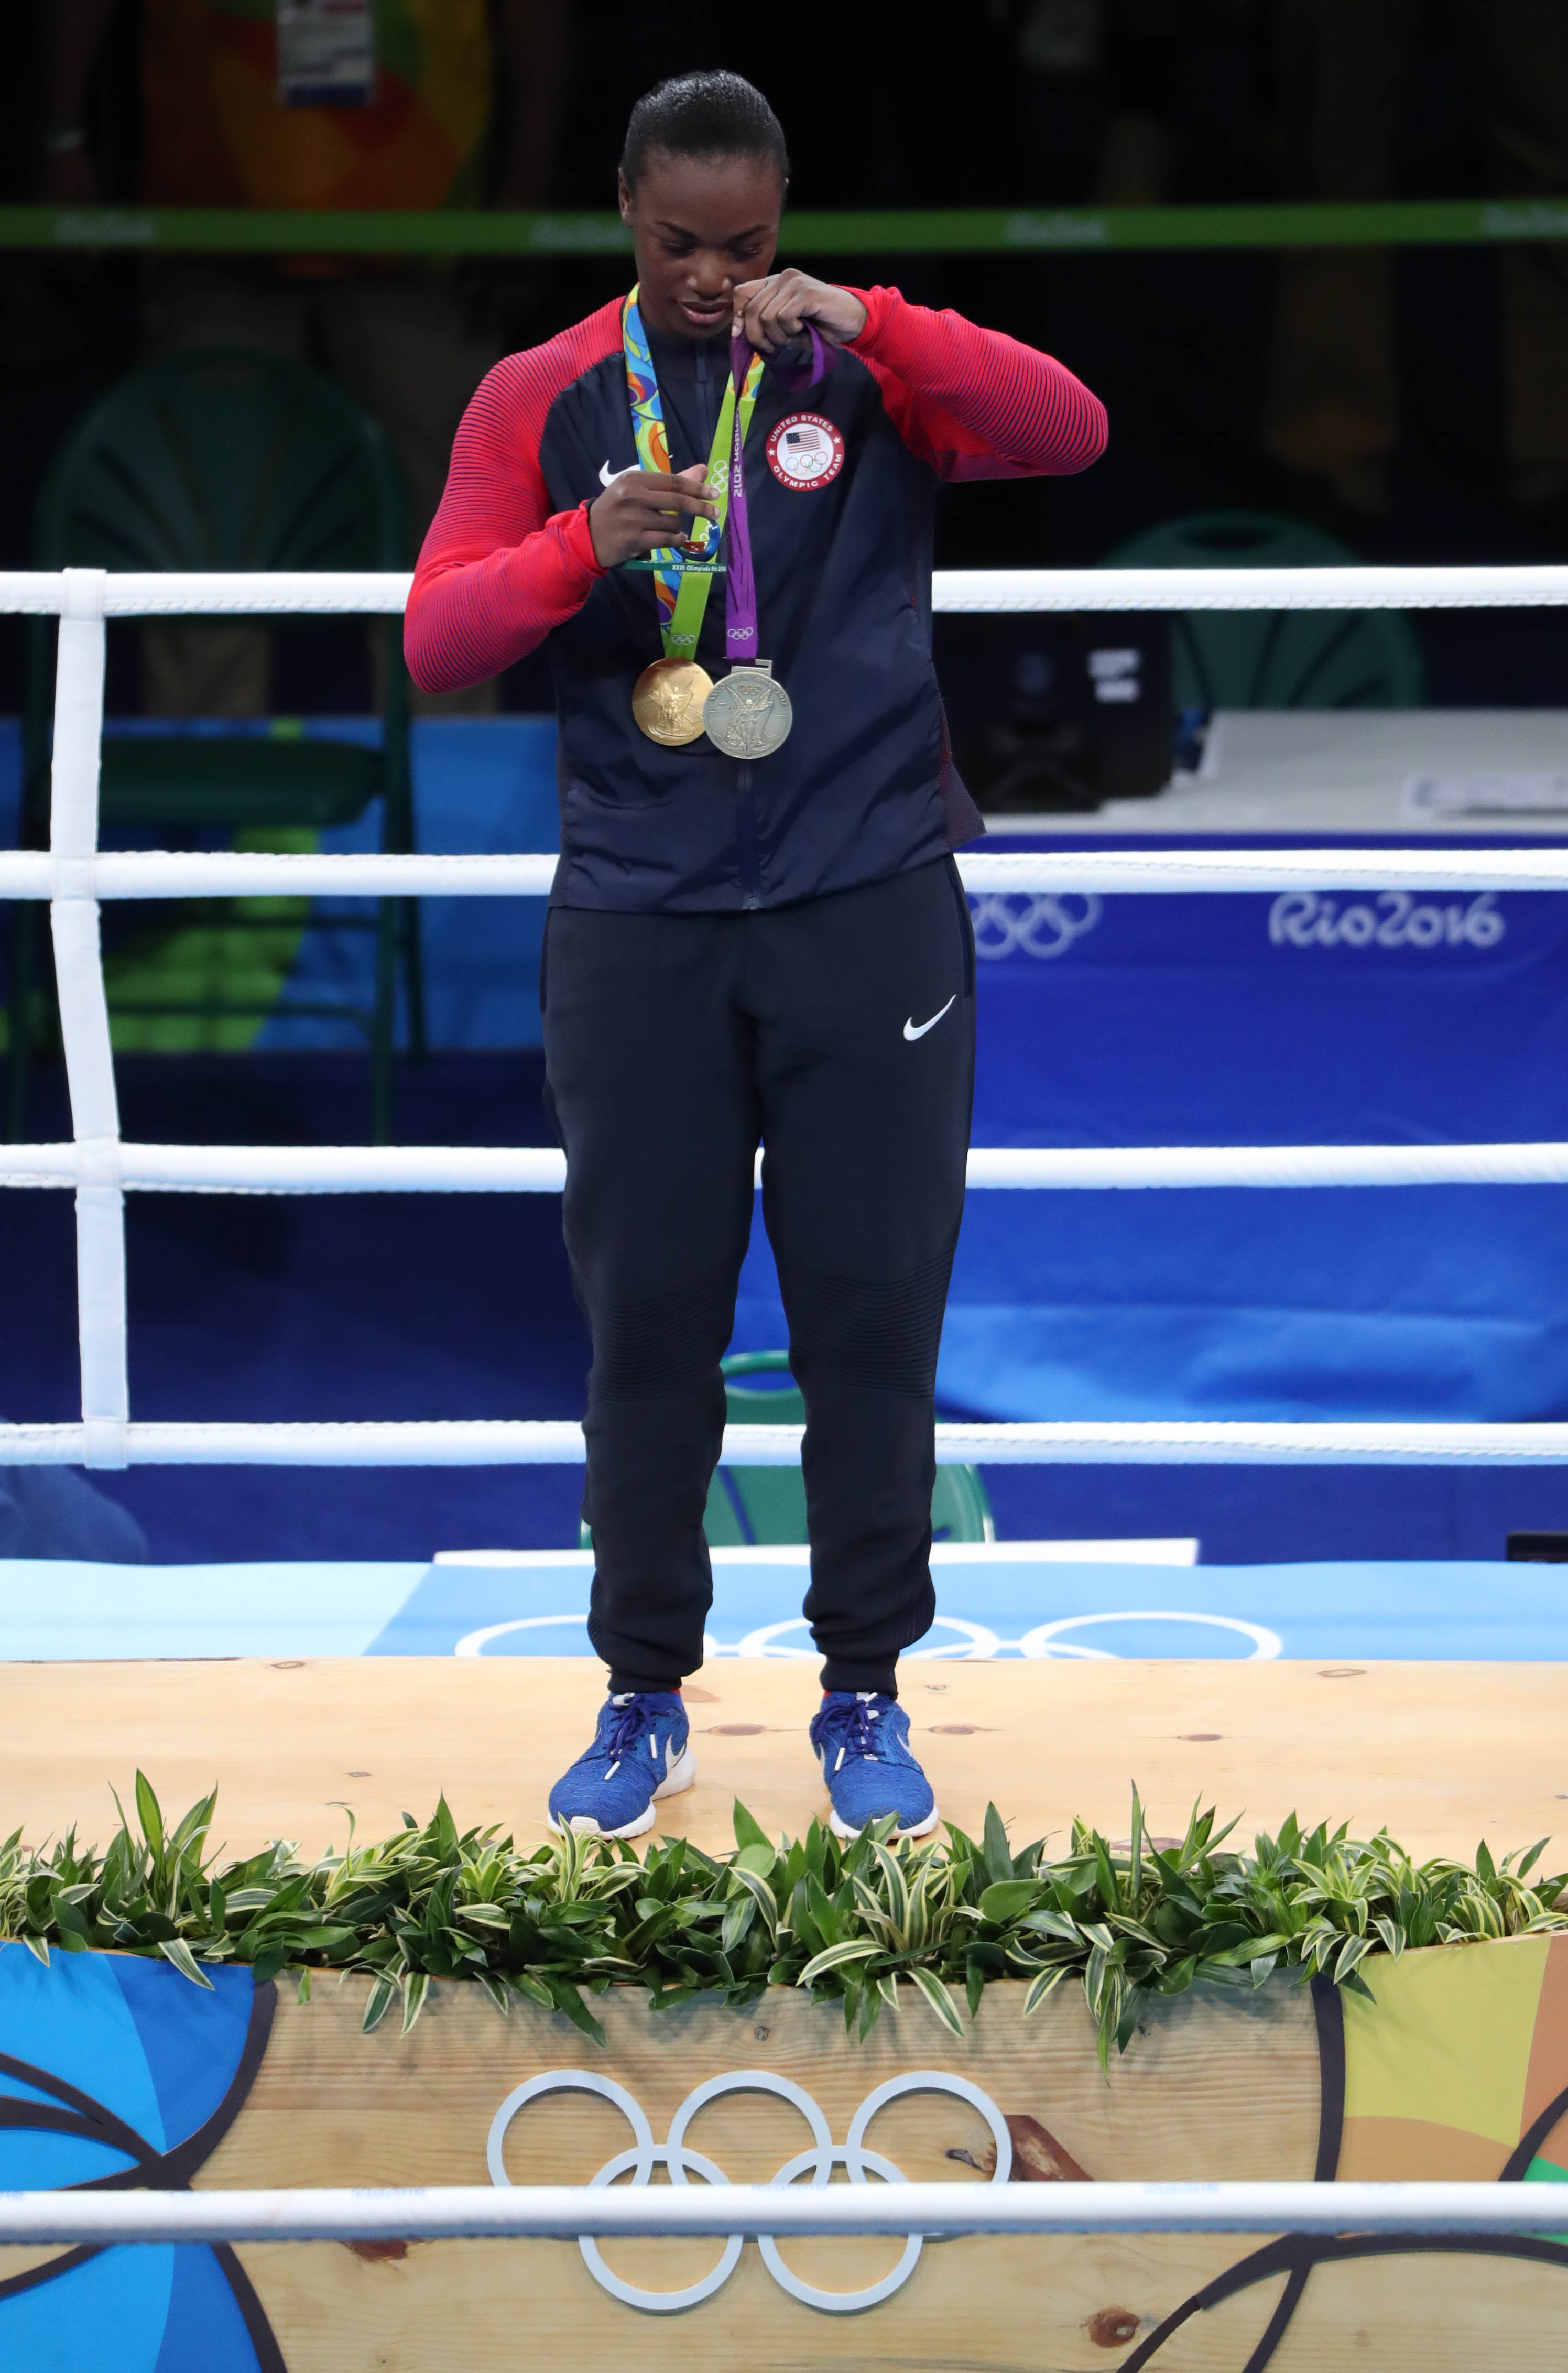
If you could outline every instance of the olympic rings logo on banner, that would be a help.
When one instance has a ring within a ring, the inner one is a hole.
[[[999,961],[1017,950],[1038,960],[1050,960],[1065,953],[1073,941],[1094,929],[1101,918],[1102,900],[1093,894],[1024,895],[1020,894],[995,893],[969,897],[977,956]]]
[[[656,2167],[663,2167],[673,2185],[685,2185],[693,2172],[709,2184],[726,2185],[731,2179],[714,2162],[688,2146],[685,2137],[695,2116],[715,2099],[733,2093],[765,2093],[797,2109],[809,2128],[813,2145],[786,2162],[770,2180],[771,2188],[786,2188],[806,2176],[813,2189],[826,2187],[836,2168],[844,2168],[851,2185],[866,2183],[870,2175],[893,2184],[908,2181],[894,2162],[866,2145],[866,2133],[875,2115],[895,2099],[909,2094],[940,2093],[963,2100],[979,2112],[993,2137],[997,2162],[989,2181],[1004,2184],[1011,2179],[1012,2140],[1005,2119],[985,2092],[965,2078],[938,2071],[915,2071],[892,2078],[870,2092],[853,2117],[844,2145],[834,2144],[826,2119],[816,2101],[794,2082],[764,2071],[739,2070],[714,2076],[690,2092],[673,2114],[665,2144],[656,2145],[647,2116],[633,2095],[612,2079],[586,2070],[560,2069],[540,2075],[517,2087],[497,2109],[486,2140],[486,2162],[493,2185],[510,2188],[504,2155],[505,2137],[513,2120],[530,2102],[556,2092],[584,2092],[604,2099],[622,2110],[634,2137],[634,2147],[614,2155],[590,2180],[590,2188],[605,2188],[629,2172],[634,2188],[647,2186]],[[787,2266],[772,2236],[759,2238],[759,2252],[778,2287],[804,2305],[826,2313],[858,2313],[881,2304],[907,2284],[922,2252],[923,2236],[910,2233],[895,2266],[878,2281],[854,2292],[827,2291],[804,2281]],[[649,2291],[627,2282],[606,2265],[595,2239],[579,2237],[579,2250],[594,2281],[610,2295],[641,2312],[673,2313],[697,2306],[718,2294],[732,2274],[744,2246],[741,2236],[728,2237],[717,2264],[700,2280],[680,2290]]]

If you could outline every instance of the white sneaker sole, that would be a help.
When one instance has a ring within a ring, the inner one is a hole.
[[[924,1820],[911,1827],[899,1829],[891,1834],[895,1840],[919,1838],[929,1834],[937,1825],[940,1818],[940,1808],[933,1805],[932,1810]],[[860,1829],[849,1827],[836,1811],[830,1813],[830,1827],[833,1833],[842,1841],[852,1841],[861,1834]]]
[[[590,1815],[572,1816],[566,1823],[547,1816],[547,1826],[554,1834],[562,1834],[568,1828],[579,1836],[602,1836],[614,1840],[630,1839],[647,1832],[655,1823],[654,1803],[689,1790],[698,1776],[696,1756],[689,1744],[659,1787],[646,1810],[630,1822],[620,1827],[607,1829]]]

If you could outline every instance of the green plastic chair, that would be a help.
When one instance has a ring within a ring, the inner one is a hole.
[[[805,1543],[808,1538],[804,1486],[800,1467],[720,1467],[712,1478],[703,1526],[710,1548]],[[736,1380],[757,1374],[789,1374],[789,1354],[781,1350],[731,1354],[722,1361],[729,1424],[802,1424],[805,1417],[803,1396],[794,1384],[757,1388]],[[992,1513],[978,1469],[966,1466],[942,1466],[938,1467],[930,1511],[934,1538],[959,1541],[991,1541],[996,1537]],[[590,1527],[580,1526],[579,1546],[591,1549]]]
[[[52,468],[41,502],[34,550],[37,567],[95,566],[115,570],[398,569],[407,565],[407,512],[397,466],[380,426],[325,377],[286,357],[240,346],[172,352],[120,380],[71,435]],[[314,833],[352,823],[380,800],[383,849],[408,851],[415,844],[401,619],[375,622],[384,645],[380,748],[309,738],[275,720],[270,736],[154,734],[105,740],[99,799],[104,826],[230,832],[240,846],[313,846]],[[181,910],[182,922],[217,923],[216,987],[199,999],[111,1004],[111,1011],[191,1015],[330,1014],[353,1020],[369,1042],[372,1141],[389,1138],[396,976],[402,963],[411,1053],[424,1055],[424,1026],[417,904],[392,898],[322,927],[375,931],[377,956],[373,1006],[225,996],[222,974],[245,975],[245,930],[276,933],[286,906],[303,927],[305,904],[264,899]],[[30,621],[21,843],[47,845],[53,673],[53,622]],[[11,1132],[24,1135],[34,1035],[36,910],[21,904],[13,935]]]
[[[1176,709],[1313,709],[1417,707],[1425,704],[1425,679],[1421,646],[1408,618],[1398,612],[1183,613],[1174,618],[1174,697]],[[1356,566],[1361,556],[1325,533],[1287,519],[1251,511],[1217,511],[1187,516],[1136,535],[1106,555],[1103,567]]]

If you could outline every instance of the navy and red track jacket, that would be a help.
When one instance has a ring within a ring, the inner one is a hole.
[[[600,567],[586,511],[607,476],[636,463],[617,300],[539,347],[504,359],[482,382],[459,430],[445,495],[420,555],[404,628],[410,673],[427,692],[474,685],[548,640],[558,701],[562,850],[553,903],[633,911],[723,911],[784,904],[873,881],[930,861],[980,830],[980,818],[952,766],[930,644],[933,497],[941,483],[1080,471],[1105,450],[1105,409],[1068,369],[1012,339],[878,287],[862,293],[868,322],[825,379],[798,395],[765,368],[746,444],[746,482],[761,645],[793,702],[793,731],[778,752],[755,764],[730,760],[705,739],[671,750],[645,739],[631,714],[635,679],[662,650],[649,575]],[[673,468],[707,462],[728,369],[728,344],[652,338]],[[696,656],[715,678],[725,672],[723,578],[715,579]],[[803,480],[790,463],[803,436],[818,473]]]

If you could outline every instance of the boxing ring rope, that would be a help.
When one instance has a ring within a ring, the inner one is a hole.
[[[556,866],[551,856],[99,852],[97,820],[108,617],[400,613],[410,577],[371,572],[152,574],[69,568],[59,573],[0,571],[0,611],[59,616],[50,849],[0,854],[0,897],[49,902],[74,1142],[0,1148],[0,1185],[75,1188],[83,1418],[78,1425],[0,1425],[0,1463],[488,1464],[581,1461],[583,1439],[576,1422],[132,1423],[128,1399],[123,1198],[126,1190],[240,1192],[560,1191],[565,1158],[550,1149],[275,1148],[133,1145],[121,1141],[99,934],[99,899],[257,895],[546,895]],[[933,579],[934,608],[953,612],[1568,607],[1568,566],[1516,567],[958,571]],[[1568,1425],[1071,1422],[938,1426],[937,1456],[947,1463],[1533,1463],[1568,1458]],[[966,889],[997,894],[1244,894],[1297,890],[1552,890],[1568,888],[1568,850],[1528,848],[1059,853],[960,857]],[[1568,1145],[1518,1145],[972,1150],[967,1182],[978,1189],[1276,1187],[1567,1183]],[[724,1456],[749,1464],[793,1464],[800,1429],[749,1426],[727,1435]]]
[[[1568,1143],[1096,1148],[973,1148],[966,1158],[968,1188],[1072,1190],[1433,1186],[1568,1183]],[[249,1194],[562,1192],[566,1182],[566,1155],[554,1148],[206,1146],[120,1142],[116,1151],[118,1184],[125,1190]],[[81,1184],[99,1158],[72,1142],[0,1146],[0,1187],[71,1187]],[[758,1152],[755,1177],[760,1187],[763,1156]]]
[[[1299,890],[1542,892],[1568,887],[1568,849],[1526,848],[1457,851],[1308,849],[1277,855],[1255,850],[959,855],[957,861],[966,890],[994,894],[1274,894]],[[41,902],[73,898],[154,899],[219,896],[544,896],[550,891],[557,860],[549,855],[454,855],[245,852],[118,852],[65,854],[55,850],[0,852],[0,897]]]
[[[754,2239],[855,2235],[941,2239],[972,2235],[1192,2233],[1556,2237],[1565,2212],[1545,2185],[1416,2180],[1402,2182],[1071,2182],[1047,2185],[932,2182],[821,2185],[556,2186],[88,2192],[0,2192],[0,2246],[336,2241],[489,2238],[569,2239],[734,2236]]]
[[[1225,610],[1550,607],[1568,605],[1568,565],[1290,567],[1256,568],[998,569],[939,571],[933,575],[933,608],[952,612]],[[113,572],[71,569],[59,572],[0,570],[0,612],[74,615],[66,580],[105,578],[99,616],[122,617],[152,615],[397,614],[404,609],[413,577],[407,572]]]
[[[936,1424],[935,1456],[942,1464],[1065,1464],[1540,1466],[1568,1461],[1568,1422],[1498,1423],[1070,1420]],[[112,1463],[102,1457],[105,1420],[90,1422],[0,1425],[0,1465],[103,1465],[468,1466],[583,1464],[584,1438],[577,1420],[462,1420],[215,1422],[128,1421],[119,1427]],[[725,1463],[746,1467],[798,1465],[803,1431],[801,1426],[747,1424],[727,1429],[720,1455]]]

